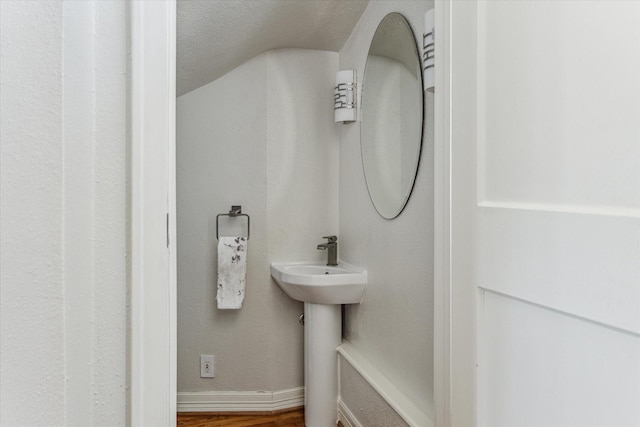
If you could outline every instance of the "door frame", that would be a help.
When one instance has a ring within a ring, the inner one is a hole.
[[[451,16],[452,2],[448,0],[435,0],[436,35],[435,39],[436,65],[435,69],[434,118],[434,391],[435,423],[436,427],[448,427],[453,425],[452,402],[451,317],[451,295],[452,291],[451,274],[451,61]]]
[[[176,426],[177,356],[176,328],[177,318],[176,277],[175,124],[176,84],[176,0],[157,2],[135,0],[130,3],[130,22],[131,52],[129,97],[131,139],[130,164],[130,224],[131,230],[129,283],[130,287],[129,382],[127,415],[129,426],[156,425]]]
[[[176,139],[175,135],[176,97],[176,0],[157,2],[131,1],[131,63],[130,100],[131,128],[130,177],[131,183],[130,206],[131,246],[130,283],[131,289],[129,366],[128,425],[176,425],[177,366],[176,227]],[[451,0],[435,0],[436,54],[439,59],[436,71],[434,138],[434,389],[436,427],[452,426],[451,325],[451,265],[450,261],[451,239],[450,219],[451,215],[451,113],[450,61]]]

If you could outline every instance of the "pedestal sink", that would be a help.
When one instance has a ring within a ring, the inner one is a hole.
[[[338,388],[336,348],[341,344],[341,304],[359,303],[364,295],[367,279],[367,271],[340,261],[337,266],[327,266],[320,263],[271,263],[271,275],[284,292],[292,298],[304,302],[305,320],[304,324],[305,408],[305,427],[335,427],[337,420],[337,404]]]

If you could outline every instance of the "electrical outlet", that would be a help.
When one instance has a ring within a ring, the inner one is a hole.
[[[200,365],[201,371],[200,376],[203,378],[214,378],[214,355],[200,355]]]

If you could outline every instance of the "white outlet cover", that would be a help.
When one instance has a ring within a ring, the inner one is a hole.
[[[214,355],[200,355],[200,374],[201,378],[214,378]]]

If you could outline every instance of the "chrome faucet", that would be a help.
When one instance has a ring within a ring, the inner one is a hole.
[[[327,266],[338,266],[337,259],[337,236],[325,236],[324,239],[328,239],[327,243],[318,244],[317,247],[318,250],[328,250],[328,257]]]

